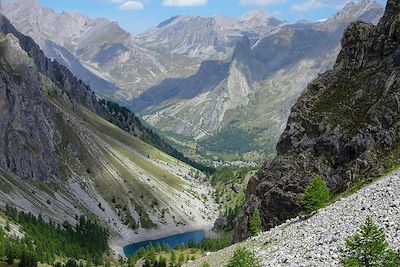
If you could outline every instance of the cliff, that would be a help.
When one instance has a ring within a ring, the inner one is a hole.
[[[317,175],[322,175],[333,194],[341,192],[358,182],[366,182],[372,178],[378,176],[397,163],[400,155],[400,99],[400,70],[399,66],[400,42],[400,2],[393,0],[389,0],[384,15],[377,26],[360,21],[352,24],[348,27],[341,41],[342,49],[337,58],[334,68],[321,75],[310,83],[291,110],[286,128],[277,145],[277,155],[272,161],[265,163],[261,170],[250,181],[247,190],[247,201],[237,222],[234,241],[243,240],[249,236],[248,230],[249,218],[255,208],[259,208],[262,214],[263,228],[267,230],[296,216],[300,210],[299,200],[307,184]]]

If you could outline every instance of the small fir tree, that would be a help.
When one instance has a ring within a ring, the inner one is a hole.
[[[260,259],[255,256],[254,253],[244,248],[240,248],[236,250],[235,251],[233,256],[225,267],[261,267],[261,263]]]
[[[260,214],[259,209],[255,209],[253,213],[251,218],[249,230],[251,235],[254,236],[261,232],[262,230],[262,225],[261,218]]]
[[[341,253],[340,260],[344,267],[391,267],[400,266],[400,254],[389,248],[389,246],[385,239],[385,235],[383,229],[376,225],[370,217],[368,217],[364,225],[360,227],[356,234],[346,239],[345,248],[341,249]]]
[[[306,188],[304,193],[301,199],[301,214],[309,214],[325,206],[329,200],[330,194],[329,190],[324,180],[320,176],[316,176],[310,183]]]

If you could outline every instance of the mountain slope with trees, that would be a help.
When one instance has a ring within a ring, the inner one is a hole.
[[[0,137],[0,205],[12,204],[17,209],[37,215],[41,214],[46,221],[49,217],[56,223],[67,221],[74,225],[81,215],[94,219],[108,230],[111,246],[122,255],[122,247],[130,243],[164,233],[176,233],[185,230],[211,228],[218,210],[212,199],[204,196],[211,194],[211,188],[200,171],[141,140],[155,143],[160,147],[167,144],[156,134],[150,132],[129,110],[98,100],[93,91],[66,68],[48,59],[32,39],[19,33],[2,14],[0,20]]]

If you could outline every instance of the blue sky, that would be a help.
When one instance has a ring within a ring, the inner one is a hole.
[[[229,16],[238,17],[247,12],[259,9],[263,9],[272,15],[280,19],[294,22],[303,19],[314,21],[326,18],[337,12],[349,0],[38,0],[42,4],[52,8],[59,12],[64,11],[77,11],[91,17],[104,17],[110,20],[116,21],[126,30],[136,34],[144,32],[148,28],[176,15],[188,14],[206,16],[210,16],[218,14],[223,14]],[[385,4],[386,0],[377,0],[380,4]]]

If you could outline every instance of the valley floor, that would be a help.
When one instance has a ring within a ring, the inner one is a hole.
[[[187,263],[186,267],[202,266],[203,262],[208,262],[210,266],[221,267],[229,260],[235,249],[242,246],[252,249],[262,260],[262,266],[308,266],[339,266],[339,249],[344,246],[344,240],[355,233],[357,229],[369,216],[384,229],[389,243],[397,251],[400,247],[400,169],[384,177],[375,183],[363,188],[353,195],[339,200],[333,204],[323,209],[307,220],[298,217],[246,241],[211,254],[195,262]]]

